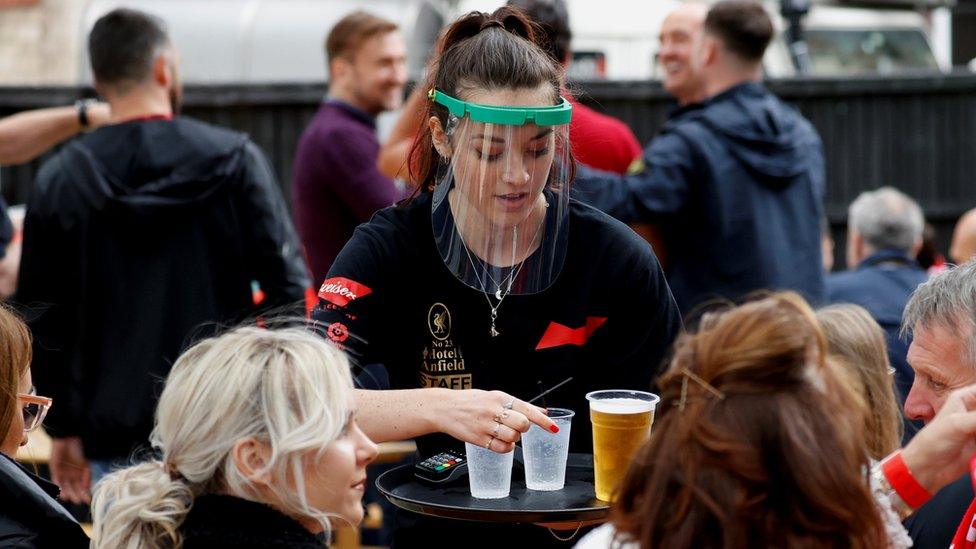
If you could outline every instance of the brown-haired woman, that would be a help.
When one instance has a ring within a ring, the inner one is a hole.
[[[313,316],[328,337],[346,348],[361,364],[382,363],[388,368],[393,391],[358,391],[360,422],[374,441],[417,438],[421,454],[428,455],[469,442],[497,452],[509,452],[532,422],[550,430],[555,427],[539,409],[523,401],[572,376],[573,380],[547,396],[545,405],[586,410],[585,393],[609,387],[648,389],[681,324],[678,311],[651,247],[626,227],[600,212],[568,198],[574,167],[568,137],[570,106],[560,95],[561,69],[537,46],[533,25],[515,8],[502,8],[490,15],[473,12],[447,28],[430,71],[424,130],[414,148],[411,165],[422,188],[409,203],[382,211],[357,231],[336,260],[319,293],[320,305]],[[434,524],[414,516],[398,522],[394,545],[419,546],[487,540],[537,547],[556,541],[545,530],[526,526],[521,532],[454,521]],[[571,452],[591,452],[589,417],[577,413],[570,443]]]
[[[828,342],[828,362],[837,367],[837,372],[864,400],[865,441],[869,457],[879,461],[900,446],[903,421],[894,391],[893,371],[889,365],[884,331],[864,308],[851,304],[840,304],[826,307],[817,311],[816,315]]]
[[[27,443],[27,433],[40,425],[51,401],[34,393],[30,369],[31,343],[28,329],[20,319],[4,305],[0,305],[0,432],[3,438],[0,444],[0,545],[7,547],[88,547],[88,539],[79,525],[55,499],[59,493],[57,486],[35,475],[14,461],[18,447]]]
[[[660,379],[662,398],[651,438],[636,457],[622,485],[612,520],[618,541],[643,548],[848,547],[869,549],[888,546],[885,531],[866,479],[868,461],[861,443],[862,428],[856,395],[825,365],[826,341],[809,306],[797,294],[781,293],[703,318],[698,333],[681,335],[669,370]]]

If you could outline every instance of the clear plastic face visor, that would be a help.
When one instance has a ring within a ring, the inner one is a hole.
[[[433,131],[434,145],[441,159],[433,199],[432,219],[436,244],[446,267],[463,283],[498,300],[510,294],[532,294],[548,289],[559,275],[565,259],[568,230],[569,185],[572,170],[569,142],[569,121],[573,107],[561,97],[559,105],[545,105],[551,101],[551,91],[542,87],[534,90],[505,90],[487,97],[500,105],[468,103],[432,90],[429,98],[447,109],[447,123]]]

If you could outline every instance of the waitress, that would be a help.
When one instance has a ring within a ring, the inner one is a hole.
[[[428,78],[427,125],[412,151],[411,168],[422,189],[407,203],[378,212],[370,222],[359,227],[339,255],[321,287],[314,319],[327,338],[344,348],[360,364],[384,363],[389,373],[392,391],[357,391],[358,420],[371,438],[382,441],[417,438],[418,448],[425,457],[464,441],[500,452],[508,452],[531,423],[557,430],[541,409],[524,401],[570,377],[574,380],[546,396],[545,404],[577,410],[569,451],[592,452],[591,432],[584,393],[597,389],[616,388],[646,390],[651,387],[680,328],[679,313],[655,255],[647,243],[625,225],[569,197],[575,167],[568,138],[571,107],[560,95],[561,69],[538,47],[532,25],[518,10],[504,6],[490,15],[474,12],[453,23],[444,34]],[[395,546],[428,546],[454,526],[466,532],[458,543],[477,535],[468,522],[440,521],[431,529],[401,519],[394,537]],[[502,534],[497,527],[484,531],[489,540]]]

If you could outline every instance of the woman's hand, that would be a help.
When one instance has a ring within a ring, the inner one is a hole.
[[[908,468],[921,485],[933,494],[968,470],[969,459],[976,453],[976,384],[952,392],[934,419],[922,429],[918,433],[902,451],[902,456]]]
[[[448,434],[457,439],[484,447],[499,453],[506,453],[512,450],[523,433],[528,431],[532,423],[552,432],[558,432],[558,428],[546,415],[543,409],[526,403],[500,391],[471,390],[453,390],[443,393],[446,397],[437,405],[437,430]]]

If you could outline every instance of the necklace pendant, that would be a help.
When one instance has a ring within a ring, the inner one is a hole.
[[[496,328],[494,324],[492,324],[490,331],[491,338],[492,337],[497,337],[501,334],[500,333]]]
[[[494,295],[496,299],[500,301],[503,297],[501,293],[501,287],[497,288],[495,293]]]

